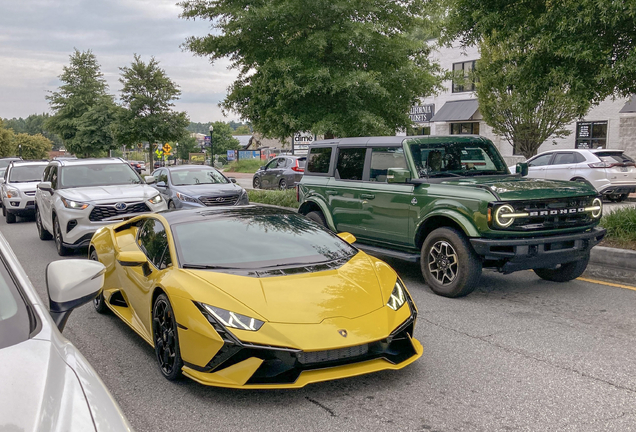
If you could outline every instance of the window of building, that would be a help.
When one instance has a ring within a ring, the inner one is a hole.
[[[430,126],[423,126],[415,125],[413,126],[408,128],[407,131],[407,136],[429,135],[431,134],[431,130]]]
[[[452,84],[452,92],[455,93],[475,91],[475,78],[471,73],[475,70],[476,60],[463,62],[453,64],[453,74],[454,78]]]
[[[362,180],[362,177],[366,152],[366,148],[341,148],[338,153],[338,159],[336,169],[337,178],[344,180]]]
[[[589,149],[606,148],[607,142],[607,133],[608,121],[596,121],[592,122],[577,122],[577,132],[575,148],[582,149]]]
[[[479,135],[479,122],[472,122],[470,123],[450,123],[450,134],[474,134]]]

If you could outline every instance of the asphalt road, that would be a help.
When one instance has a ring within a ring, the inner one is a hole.
[[[422,282],[416,269],[402,263],[392,263],[407,283],[420,312],[415,334],[426,349],[421,359],[405,369],[319,384],[292,391],[240,391],[205,387],[187,379],[172,384],[163,378],[156,366],[153,349],[115,317],[98,315],[89,304],[73,313],[64,333],[95,367],[137,431],[397,431],[636,431],[636,291],[581,281],[559,284],[542,281],[529,270],[506,276],[485,271],[478,291],[464,298],[451,300],[434,295]],[[0,220],[0,231],[7,238],[41,296],[46,299],[44,272],[47,263],[58,258],[52,241],[39,241],[33,221],[22,221],[10,226]]]

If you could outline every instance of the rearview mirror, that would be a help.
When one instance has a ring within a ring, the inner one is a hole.
[[[347,232],[343,232],[336,235],[345,241],[350,244],[354,244],[352,243],[356,242],[356,237],[352,234]]]
[[[101,291],[104,280],[105,266],[100,262],[88,260],[69,259],[51,262],[46,269],[46,282],[50,307],[50,313],[58,328],[62,331],[72,310],[94,299]]]
[[[151,175],[149,175],[145,177],[145,180],[146,184],[151,184],[155,182],[155,177]]]
[[[52,193],[53,193],[52,185],[51,182],[41,182],[37,185],[38,189]]]
[[[522,177],[524,177],[528,175],[528,164],[525,162],[521,162],[516,164],[516,173],[521,174]]]
[[[142,265],[147,262],[146,256],[143,252],[139,251],[121,251],[117,256],[117,261],[123,266],[138,266]]]

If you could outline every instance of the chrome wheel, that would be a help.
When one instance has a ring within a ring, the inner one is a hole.
[[[166,376],[170,376],[174,374],[177,361],[177,343],[175,335],[176,330],[172,311],[165,298],[159,297],[155,303],[153,310],[153,328],[156,354],[162,373]]]
[[[428,258],[428,264],[430,273],[440,284],[445,285],[451,284],[457,276],[458,268],[458,259],[457,254],[451,244],[445,241],[437,241],[430,250]]]

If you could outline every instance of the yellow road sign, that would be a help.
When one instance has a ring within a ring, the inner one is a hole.
[[[172,149],[172,148],[167,142],[163,147],[164,154],[165,153],[170,153]]]

